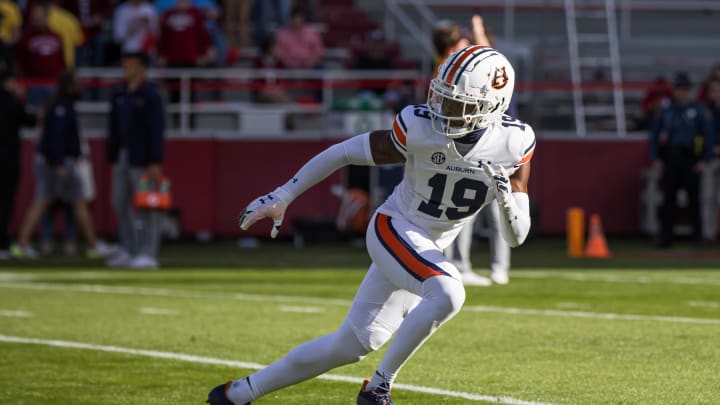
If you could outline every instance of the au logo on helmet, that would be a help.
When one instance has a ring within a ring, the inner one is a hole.
[[[496,67],[491,82],[491,86],[496,89],[500,89],[504,88],[507,84],[509,80],[506,70],[505,66],[501,67]]]

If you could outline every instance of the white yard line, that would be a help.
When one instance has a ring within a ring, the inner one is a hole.
[[[319,313],[326,312],[324,308],[315,307],[299,306],[281,306],[278,308],[280,312],[299,313]]]
[[[462,309],[466,311],[501,313],[517,315],[535,315],[565,317],[571,317],[614,320],[651,321],[677,323],[706,324],[720,325],[720,319],[704,318],[697,318],[666,316],[654,316],[631,314],[603,313],[574,311],[568,311],[544,309],[515,308],[507,307],[483,306],[466,306]]]
[[[76,284],[24,283],[0,283],[0,288],[12,288],[38,290],[71,291],[95,293],[186,298],[205,298],[228,299],[247,301],[282,303],[295,303],[325,305],[350,306],[351,300],[330,299],[313,297],[232,293],[146,288],[134,287]],[[513,314],[518,315],[531,315],[588,318],[611,320],[653,321],[674,323],[709,324],[720,324],[720,319],[708,318],[699,318],[629,314],[603,313],[542,309],[487,306],[465,306],[464,311]]]
[[[689,301],[688,304],[689,306],[694,307],[717,308],[720,308],[720,302],[706,301]]]
[[[561,272],[533,271],[512,271],[510,275],[513,278],[538,279],[560,279],[585,282],[587,281],[594,282],[623,283],[652,284],[669,284],[692,285],[703,285],[720,286],[720,279],[695,278],[683,276],[679,277],[661,278],[648,276],[617,274],[595,274],[591,272],[587,273]]]
[[[32,313],[26,311],[20,310],[0,310],[0,316],[9,317],[31,317]]]
[[[138,309],[138,312],[142,314],[149,315],[177,315],[180,313],[178,310],[168,309],[149,307],[143,307]]]
[[[38,345],[118,353],[204,364],[220,365],[237,368],[258,370],[266,366],[256,363],[227,360],[179,353],[127,348],[115,346],[96,345],[87,343],[0,335],[0,342]],[[487,401],[501,404],[518,405],[552,405],[547,403],[523,400],[504,396],[500,397],[496,396],[463,392],[440,389],[441,388],[425,387],[399,383],[392,385],[394,389],[467,399],[477,401]],[[356,377],[330,374],[324,374],[317,377],[317,378],[326,380],[344,382],[360,385],[364,379]]]
[[[301,296],[268,295],[236,293],[164,289],[137,287],[94,285],[90,284],[66,284],[44,283],[8,283],[0,282],[0,288],[11,288],[37,290],[68,291],[109,294],[152,296],[187,298],[207,298],[230,299],[245,301],[292,303],[349,306],[352,301],[346,300],[321,298]]]

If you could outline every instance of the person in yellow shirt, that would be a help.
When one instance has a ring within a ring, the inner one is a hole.
[[[75,58],[76,48],[80,46],[84,41],[84,35],[80,24],[78,20],[74,15],[57,5],[50,2],[48,5],[48,26],[51,32],[55,33],[61,38],[63,45],[64,55],[66,66],[69,69],[75,66]]]
[[[18,7],[12,0],[0,0],[0,40],[4,42],[7,45],[13,45],[18,40],[20,29],[22,25],[22,16]]]

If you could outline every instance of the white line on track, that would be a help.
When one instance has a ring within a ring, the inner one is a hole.
[[[111,286],[84,284],[27,283],[6,283],[0,282],[0,288],[12,288],[38,290],[69,291],[108,294],[154,296],[188,298],[209,298],[230,299],[248,301],[290,303],[349,306],[351,302],[350,300],[333,299],[302,296],[289,296],[215,292],[149,288],[139,287]]]
[[[666,278],[635,275],[615,274],[604,274],[584,273],[562,272],[528,271],[512,271],[511,278],[542,279],[560,279],[585,282],[585,281],[594,282],[624,283],[653,284],[670,284],[693,285],[703,285],[720,286],[720,279],[705,278],[679,277],[672,277]]]
[[[9,317],[31,317],[32,313],[26,311],[20,310],[0,310],[0,316]]]
[[[317,307],[297,306],[281,306],[277,309],[282,312],[297,313],[320,313],[325,312],[325,309]]]
[[[0,288],[12,288],[38,290],[69,291],[109,294],[171,297],[186,298],[203,298],[230,299],[246,301],[285,303],[295,303],[325,305],[349,306],[351,301],[347,300],[331,299],[312,297],[230,293],[147,288],[77,284],[25,283],[0,283]],[[703,324],[720,324],[720,319],[646,315],[569,311],[545,309],[502,307],[492,306],[464,306],[465,311],[512,314],[519,315],[532,315],[570,317],[613,320],[652,321],[676,323]]]
[[[127,348],[115,346],[96,345],[87,343],[0,335],[0,342],[38,345],[118,353],[204,364],[220,365],[237,368],[258,370],[267,366],[256,363],[227,360],[179,353]],[[447,390],[436,388],[397,383],[393,385],[394,389],[467,399],[477,401],[487,401],[501,404],[518,405],[552,405],[548,403],[529,401],[503,396],[496,396],[463,392]],[[364,379],[356,377],[330,374],[324,374],[316,377],[320,379],[357,384],[361,384]]]
[[[720,319],[704,318],[696,318],[665,316],[655,316],[631,314],[604,313],[573,311],[568,311],[544,309],[532,309],[489,306],[466,306],[462,310],[477,312],[482,312],[503,313],[517,315],[536,315],[566,317],[573,317],[599,319],[614,320],[652,321],[676,323],[709,324],[720,325]]]
[[[151,307],[143,307],[138,309],[138,312],[142,314],[149,315],[178,315],[180,312],[176,310],[170,309],[159,308]]]
[[[720,302],[706,301],[689,301],[688,304],[689,306],[694,307],[717,308],[720,308]]]

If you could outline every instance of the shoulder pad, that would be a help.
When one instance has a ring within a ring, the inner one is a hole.
[[[530,161],[534,153],[536,142],[534,131],[531,126],[521,121],[509,116],[503,116],[501,124],[508,139],[507,141],[508,149],[512,156],[515,156],[517,166],[522,165]]]

